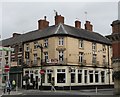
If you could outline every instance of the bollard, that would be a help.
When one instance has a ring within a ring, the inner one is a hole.
[[[96,88],[96,94],[98,91],[97,86]]]

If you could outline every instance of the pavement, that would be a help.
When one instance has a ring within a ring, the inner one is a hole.
[[[4,96],[2,95],[22,95],[22,91],[21,90],[15,91],[11,91],[10,94],[7,93],[7,92],[4,94],[2,89],[0,89],[0,97]]]

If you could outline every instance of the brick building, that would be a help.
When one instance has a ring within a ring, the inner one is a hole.
[[[112,46],[113,52],[112,50],[113,53],[112,62],[114,69],[113,67],[114,73],[113,75],[114,79],[114,84],[115,92],[114,90],[115,94],[120,94],[120,20],[115,20],[117,21],[113,21],[111,25],[112,27],[112,34],[106,37],[109,38],[112,42]]]
[[[93,26],[90,21],[86,21],[84,25],[85,29],[81,28],[81,22],[78,20],[75,21],[75,26],[66,25],[64,22],[64,17],[56,13],[55,20],[55,24],[51,26],[49,26],[49,21],[46,20],[46,16],[38,21],[38,29],[24,34],[19,35],[17,34],[13,34],[13,37],[3,40],[2,43],[5,46],[10,46],[13,48],[15,48],[14,52],[11,52],[11,59],[13,62],[12,67],[13,65],[13,70],[11,67],[11,77],[12,79],[16,79],[16,81],[20,80],[20,85],[25,85],[24,78],[24,77],[27,73],[29,77],[30,77],[29,82],[32,87],[32,83],[34,79],[37,83],[36,88],[40,88],[41,84],[41,82],[45,89],[46,88],[50,88],[50,84],[52,80],[54,80],[54,84],[57,89],[60,89],[61,87],[65,89],[75,89],[86,88],[104,87],[112,86],[114,84],[112,78],[111,52],[111,42],[105,37],[93,31]],[[40,74],[40,70],[44,70],[44,75]]]
[[[93,25],[89,22],[91,21],[86,21],[85,25],[85,29],[81,29],[81,23],[79,20],[75,21],[75,26],[73,27],[64,23],[64,17],[56,14],[55,19],[55,25],[49,26],[49,22],[46,20],[46,16],[43,20],[38,20],[38,30],[31,32],[25,36],[23,36],[23,38],[25,37],[29,40],[24,42],[24,62],[28,67],[24,68],[23,71],[23,75],[24,75],[28,74],[30,78],[29,81],[32,86],[32,82],[34,78],[38,84],[39,85],[35,88],[40,88],[41,84],[41,77],[42,79],[42,86],[44,86],[44,89],[48,89],[50,86],[51,81],[54,80],[54,84],[56,89],[64,88],[65,89],[78,89],[87,87],[87,88],[104,87],[112,86],[113,84],[112,76],[111,55],[111,42],[106,38],[98,33],[94,32],[93,29]],[[40,72],[43,69],[46,73],[41,76]],[[37,48],[38,44],[42,48]]]

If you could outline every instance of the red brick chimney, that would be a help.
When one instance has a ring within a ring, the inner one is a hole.
[[[13,37],[15,37],[20,35],[22,34],[17,33],[13,33]]]
[[[90,21],[86,21],[85,25],[85,29],[92,32],[93,30],[93,26],[94,25],[90,24]]]
[[[113,21],[111,25],[112,27],[112,34],[120,33],[120,20],[115,20],[117,21]]]
[[[81,22],[77,20],[75,22],[75,27],[77,28],[81,28]]]
[[[49,26],[49,22],[46,20],[46,16],[44,16],[44,20],[40,19],[39,21],[38,19],[38,29],[41,30],[42,30],[48,27]]]
[[[56,14],[58,13],[56,11],[55,21],[55,25],[60,24],[58,23],[63,23],[64,25],[64,17],[60,15]]]

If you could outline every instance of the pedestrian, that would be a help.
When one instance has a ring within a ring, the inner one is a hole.
[[[3,92],[5,95],[6,91],[6,83],[4,83],[3,86]]]
[[[33,90],[35,87],[35,79],[33,79]]]
[[[7,80],[6,83],[6,88],[9,95],[11,91],[11,84],[9,80]]]
[[[14,90],[16,86],[16,83],[14,79],[12,82],[12,89]]]

